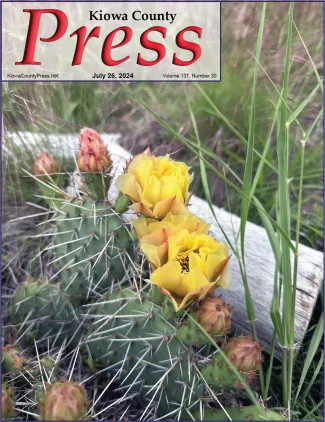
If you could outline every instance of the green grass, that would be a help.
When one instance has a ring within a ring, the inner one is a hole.
[[[245,286],[247,310],[254,329],[254,314],[245,267],[244,239],[246,221],[265,226],[276,259],[271,314],[275,329],[272,346],[279,342],[285,346],[283,364],[273,356],[274,347],[266,358],[261,375],[261,391],[265,399],[271,395],[270,403],[281,408],[290,406],[289,416],[294,419],[322,419],[322,396],[323,353],[321,340],[323,299],[321,295],[314,311],[308,332],[298,353],[294,346],[295,283],[297,271],[291,271],[290,250],[298,254],[299,242],[322,251],[323,227],[323,162],[322,99],[323,85],[322,62],[322,4],[276,4],[238,3],[223,5],[223,78],[221,83],[187,84],[150,83],[120,84],[75,83],[45,84],[8,83],[3,90],[4,124],[7,131],[24,130],[46,133],[76,133],[82,126],[90,126],[100,131],[122,133],[125,147],[134,153],[142,151],[149,143],[158,154],[168,152],[191,165],[198,176],[194,186],[195,193],[205,198],[210,205],[217,204],[241,217],[240,244],[229,245],[239,262]],[[22,163],[29,169],[33,159],[32,152],[27,152],[23,147],[12,151],[15,158],[5,157],[5,204],[17,206],[33,199],[34,186],[21,174]],[[280,299],[283,295],[283,316],[280,315]],[[299,259],[295,257],[294,268],[298,269]]]

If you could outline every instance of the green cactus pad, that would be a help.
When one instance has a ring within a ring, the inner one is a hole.
[[[11,312],[12,323],[17,326],[22,342],[28,344],[34,344],[34,338],[39,345],[47,346],[49,344],[53,346],[60,346],[65,342],[66,345],[76,343],[81,332],[77,315],[70,302],[68,295],[61,291],[59,285],[55,284],[51,284],[45,280],[37,281],[29,280],[18,288],[12,299],[12,314]]]
[[[131,236],[129,227],[114,210],[105,206],[105,202],[96,202],[85,196],[73,200],[62,205],[61,212],[57,217],[56,232],[54,238],[55,262],[60,267],[59,276],[62,280],[62,287],[65,292],[71,295],[73,299],[84,301],[89,297],[110,287],[112,282],[127,279],[127,275],[132,267],[134,258],[134,242]]]
[[[143,408],[143,418],[166,417],[170,419],[176,419],[182,415],[182,419],[188,417],[187,409],[194,404],[199,402],[199,396],[202,390],[202,386],[198,372],[200,365],[200,358],[192,347],[186,345],[177,338],[176,333],[175,322],[169,322],[163,317],[160,306],[156,305],[146,298],[139,299],[138,295],[125,289],[121,292],[116,292],[95,305],[89,315],[93,320],[86,342],[87,358],[92,368],[106,368],[120,385],[119,389],[125,394],[135,395]]]
[[[203,416],[199,410],[192,413],[195,420],[211,420],[215,421],[238,420],[242,421],[247,420],[285,420],[285,418],[278,413],[267,409],[262,406],[251,405],[253,406],[248,406],[232,408],[225,408],[225,411],[221,409],[203,408]]]
[[[202,375],[210,386],[212,386],[213,390],[217,392],[230,391],[235,391],[243,387],[238,379],[238,377],[225,360],[217,355],[212,360],[201,372]],[[238,371],[247,384],[255,377],[255,372],[252,371],[248,373]]]
[[[194,344],[198,346],[201,345],[209,344],[210,342],[208,338],[197,325],[193,321],[189,320],[185,320],[178,328],[177,333],[177,337],[186,344]],[[219,339],[215,336],[212,336],[210,335],[214,340],[215,340]]]
[[[82,179],[83,191],[90,197],[95,200],[105,200],[106,196],[109,189],[112,177],[104,172],[99,173],[89,172],[79,173]]]

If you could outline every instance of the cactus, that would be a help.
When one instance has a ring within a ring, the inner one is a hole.
[[[42,150],[39,156],[35,161],[33,165],[33,172],[36,176],[40,176],[48,174],[49,175],[58,173],[60,169],[60,165],[58,161],[47,153],[43,151]]]
[[[78,160],[78,169],[80,173],[83,194],[73,198],[69,195],[62,191],[55,191],[55,200],[49,199],[49,204],[56,213],[52,219],[52,231],[46,234],[53,240],[53,244],[47,245],[43,252],[52,251],[56,257],[52,260],[59,268],[56,274],[62,279],[62,287],[65,292],[72,295],[72,302],[86,301],[89,296],[97,295],[104,289],[110,288],[112,283],[116,280],[120,281],[127,278],[130,263],[134,260],[134,241],[127,223],[123,221],[121,217],[110,205],[107,201],[107,192],[111,178],[109,174],[111,169],[112,163],[110,156],[98,133],[92,129],[84,128],[80,134],[80,150]],[[35,161],[34,170],[38,175],[45,166],[49,170],[59,166],[55,159],[47,155]],[[51,184],[46,185],[43,181],[39,180],[41,189],[51,189]]]
[[[88,313],[93,320],[86,342],[88,353],[88,360],[92,368],[105,368],[115,374],[114,381],[119,381],[121,385],[120,389],[137,394],[138,398],[145,409],[142,418],[149,417],[150,409],[154,411],[154,417],[158,416],[162,419],[168,416],[185,418],[188,414],[188,410],[193,408],[206,393],[209,398],[210,391],[208,384],[212,385],[212,393],[241,387],[236,378],[235,374],[224,359],[217,354],[209,365],[204,366],[209,357],[197,353],[194,346],[209,344],[209,339],[197,328],[192,330],[187,328],[192,324],[189,319],[179,322],[172,318],[172,312],[167,312],[166,303],[161,307],[151,302],[149,294],[141,298],[129,290],[114,293],[93,306],[94,314]],[[246,378],[253,379],[257,365],[257,361],[248,374],[241,373]],[[169,302],[171,310],[176,314]],[[212,370],[214,375],[209,377]],[[218,357],[218,364],[214,363]]]
[[[248,384],[256,377],[256,372],[259,368],[262,361],[261,351],[262,349],[258,343],[253,341],[248,337],[240,337],[238,338],[232,338],[229,342],[224,345],[224,353],[243,377],[244,381]],[[207,366],[202,370],[202,374],[209,385],[212,385],[215,391],[229,391],[243,388],[236,374],[224,359],[217,354]]]
[[[68,295],[61,291],[60,286],[56,284],[52,284],[45,280],[34,281],[33,279],[29,279],[28,281],[19,287],[12,298],[12,314],[11,312],[12,323],[18,325],[19,330],[23,342],[27,344],[34,344],[34,339],[36,339],[39,345],[47,346],[49,342],[50,345],[72,344],[76,344],[80,331],[79,321],[77,317],[76,312],[70,303]]]
[[[2,346],[2,374],[11,374],[18,373],[22,370],[24,365],[25,359],[20,350],[12,345],[8,344],[9,345]]]
[[[193,337],[184,342],[185,328],[190,321],[188,320],[178,323],[176,319],[167,321],[164,315],[167,311],[152,303],[148,295],[140,299],[135,293],[125,289],[123,291],[114,293],[93,306],[94,314],[90,312],[88,316],[94,319],[86,340],[86,348],[88,352],[88,362],[92,368],[105,368],[116,374],[114,378],[122,384],[120,388],[136,394],[145,409],[143,416],[150,414],[150,408],[161,418],[173,415],[184,418],[188,414],[187,410],[199,402],[200,397],[210,391],[215,392],[228,391],[242,387],[237,379],[235,372],[231,370],[226,360],[217,353],[208,365],[204,366],[209,358],[196,353],[194,346],[209,344],[209,339],[196,331],[192,333]],[[258,363],[247,373],[240,371],[247,383],[254,378]],[[252,341],[245,338],[245,342]],[[258,350],[260,355],[260,346]]]
[[[187,346],[177,338],[177,331],[174,324],[169,322],[163,317],[160,306],[151,302],[149,297],[140,298],[130,290],[124,289],[123,291],[114,293],[110,296],[103,299],[102,304],[98,303],[94,306],[94,314],[88,314],[94,319],[87,337],[86,346],[89,355],[87,359],[92,368],[105,368],[115,374],[114,379],[120,382],[120,389],[125,391],[123,397],[129,393],[137,396],[144,409],[142,417],[149,416],[153,410],[155,416],[174,418],[188,415],[186,410],[197,401],[202,389],[198,372],[201,358],[192,347]]]
[[[39,402],[40,414],[40,420],[80,420],[84,418],[87,412],[87,404],[84,387],[75,382],[65,381],[61,381],[52,385],[48,384],[46,386],[46,390],[40,403]]]
[[[10,420],[13,415],[14,402],[12,394],[12,388],[8,389],[6,385],[2,383],[2,420]]]
[[[59,275],[62,280],[62,287],[65,292],[82,301],[102,290],[109,288],[114,281],[128,278],[130,265],[134,258],[134,241],[128,226],[114,210],[105,206],[104,202],[94,202],[91,198],[84,196],[73,200],[62,205],[61,212],[56,221],[56,230],[54,238],[54,248],[57,258],[53,259],[60,267]]]
[[[234,408],[225,408],[225,411],[221,409],[215,409],[207,407],[203,408],[203,412],[197,411],[193,412],[193,416],[195,420],[211,420],[215,421],[236,420],[242,421],[247,420],[285,420],[285,418],[278,413],[268,409],[263,406],[252,405],[250,406],[242,406]]]
[[[208,336],[219,342],[230,329],[232,309],[218,297],[206,296],[218,285],[227,286],[228,250],[224,244],[217,242],[206,233],[209,225],[187,211],[189,174],[187,166],[181,166],[181,177],[172,180],[182,184],[185,190],[180,202],[175,208],[173,198],[164,198],[171,187],[178,192],[179,188],[168,183],[168,189],[160,190],[156,187],[157,199],[152,195],[151,188],[143,189],[143,196],[159,201],[145,210],[151,219],[143,218],[134,224],[141,242],[140,247],[151,265],[151,287],[133,281],[135,246],[132,231],[119,213],[124,211],[130,202],[128,197],[120,195],[114,209],[107,199],[112,161],[106,148],[97,132],[87,128],[81,131],[78,165],[82,188],[72,198],[58,187],[48,201],[54,212],[49,222],[51,226],[46,233],[53,242],[40,253],[50,251],[54,256],[52,262],[58,267],[50,280],[59,279],[55,284],[45,280],[29,280],[18,288],[12,299],[11,323],[18,328],[19,338],[25,343],[36,347],[38,365],[33,374],[33,387],[30,392],[31,402],[40,401],[40,418],[46,420],[79,420],[87,416],[87,404],[84,389],[78,383],[67,381],[58,382],[58,366],[66,348],[76,347],[70,370],[72,376],[79,350],[83,358],[93,371],[98,371],[106,384],[100,398],[109,387],[121,396],[107,408],[131,399],[144,410],[140,419],[190,419],[196,410],[205,408],[209,419],[210,408],[204,407],[206,403],[215,401],[215,393],[243,388],[237,370],[247,384],[254,378],[261,362],[261,347],[245,336],[223,344],[224,354],[216,351]],[[58,165],[51,157],[43,156],[34,167],[34,172],[42,186],[44,177],[48,177]],[[161,169],[177,176],[179,167],[166,157],[159,161],[152,159],[149,173],[158,171],[153,165],[164,164]],[[60,350],[54,361],[38,354],[38,349],[47,347],[47,352]],[[173,272],[167,271],[157,274],[170,261],[179,271],[179,277],[170,277]],[[132,175],[121,184],[127,189],[134,189]],[[177,232],[181,225],[185,225],[177,241],[172,242],[172,233]],[[141,179],[142,169],[140,161],[136,173]],[[13,370],[14,364],[7,358],[5,364]],[[254,407],[247,416],[259,416]],[[44,381],[52,383],[44,390]],[[146,154],[142,155],[141,160],[147,161]],[[107,410],[101,405],[100,414]]]

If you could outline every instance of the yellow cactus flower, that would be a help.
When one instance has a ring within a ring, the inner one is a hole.
[[[133,222],[134,228],[140,240],[140,247],[147,257],[151,257],[149,260],[153,269],[155,269],[167,262],[168,248],[168,239],[173,236],[184,230],[190,233],[208,233],[209,224],[204,221],[187,210],[189,214],[185,215],[174,215],[169,212],[164,219],[160,221],[153,219],[145,218],[141,218]]]
[[[200,300],[217,287],[229,288],[230,278],[228,271],[228,248],[226,244],[218,242],[209,235],[200,233],[191,233],[184,228],[174,235],[163,238],[163,235],[150,238],[151,243],[141,241],[141,248],[154,270],[150,278],[151,282],[159,287],[163,294],[170,297],[174,305],[176,311],[186,306],[194,300]]]
[[[130,198],[133,204],[129,207],[138,213],[150,218],[161,220],[170,212],[173,214],[186,214],[187,211],[186,206],[189,200],[190,196],[188,192],[189,186],[194,176],[189,174],[189,167],[181,162],[174,161],[167,156],[157,157],[151,155],[150,151],[146,151],[145,153],[137,155],[129,164],[126,172],[117,178],[116,185],[119,190]]]
[[[210,225],[200,218],[193,214],[186,208],[187,213],[182,215],[175,215],[169,212],[164,219],[160,221],[153,219],[143,217],[133,221],[133,225],[136,232],[140,240],[148,235],[164,230],[170,229],[170,233],[175,233],[183,229],[187,229],[190,233],[194,232],[201,233],[207,233]]]

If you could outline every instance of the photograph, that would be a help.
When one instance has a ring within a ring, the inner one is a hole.
[[[126,421],[171,421],[324,420],[324,213],[324,118],[324,2],[312,1],[136,2],[8,2],[0,3],[2,16],[1,148],[2,156],[1,312],[2,316],[1,341],[2,420],[23,421],[63,420]]]

